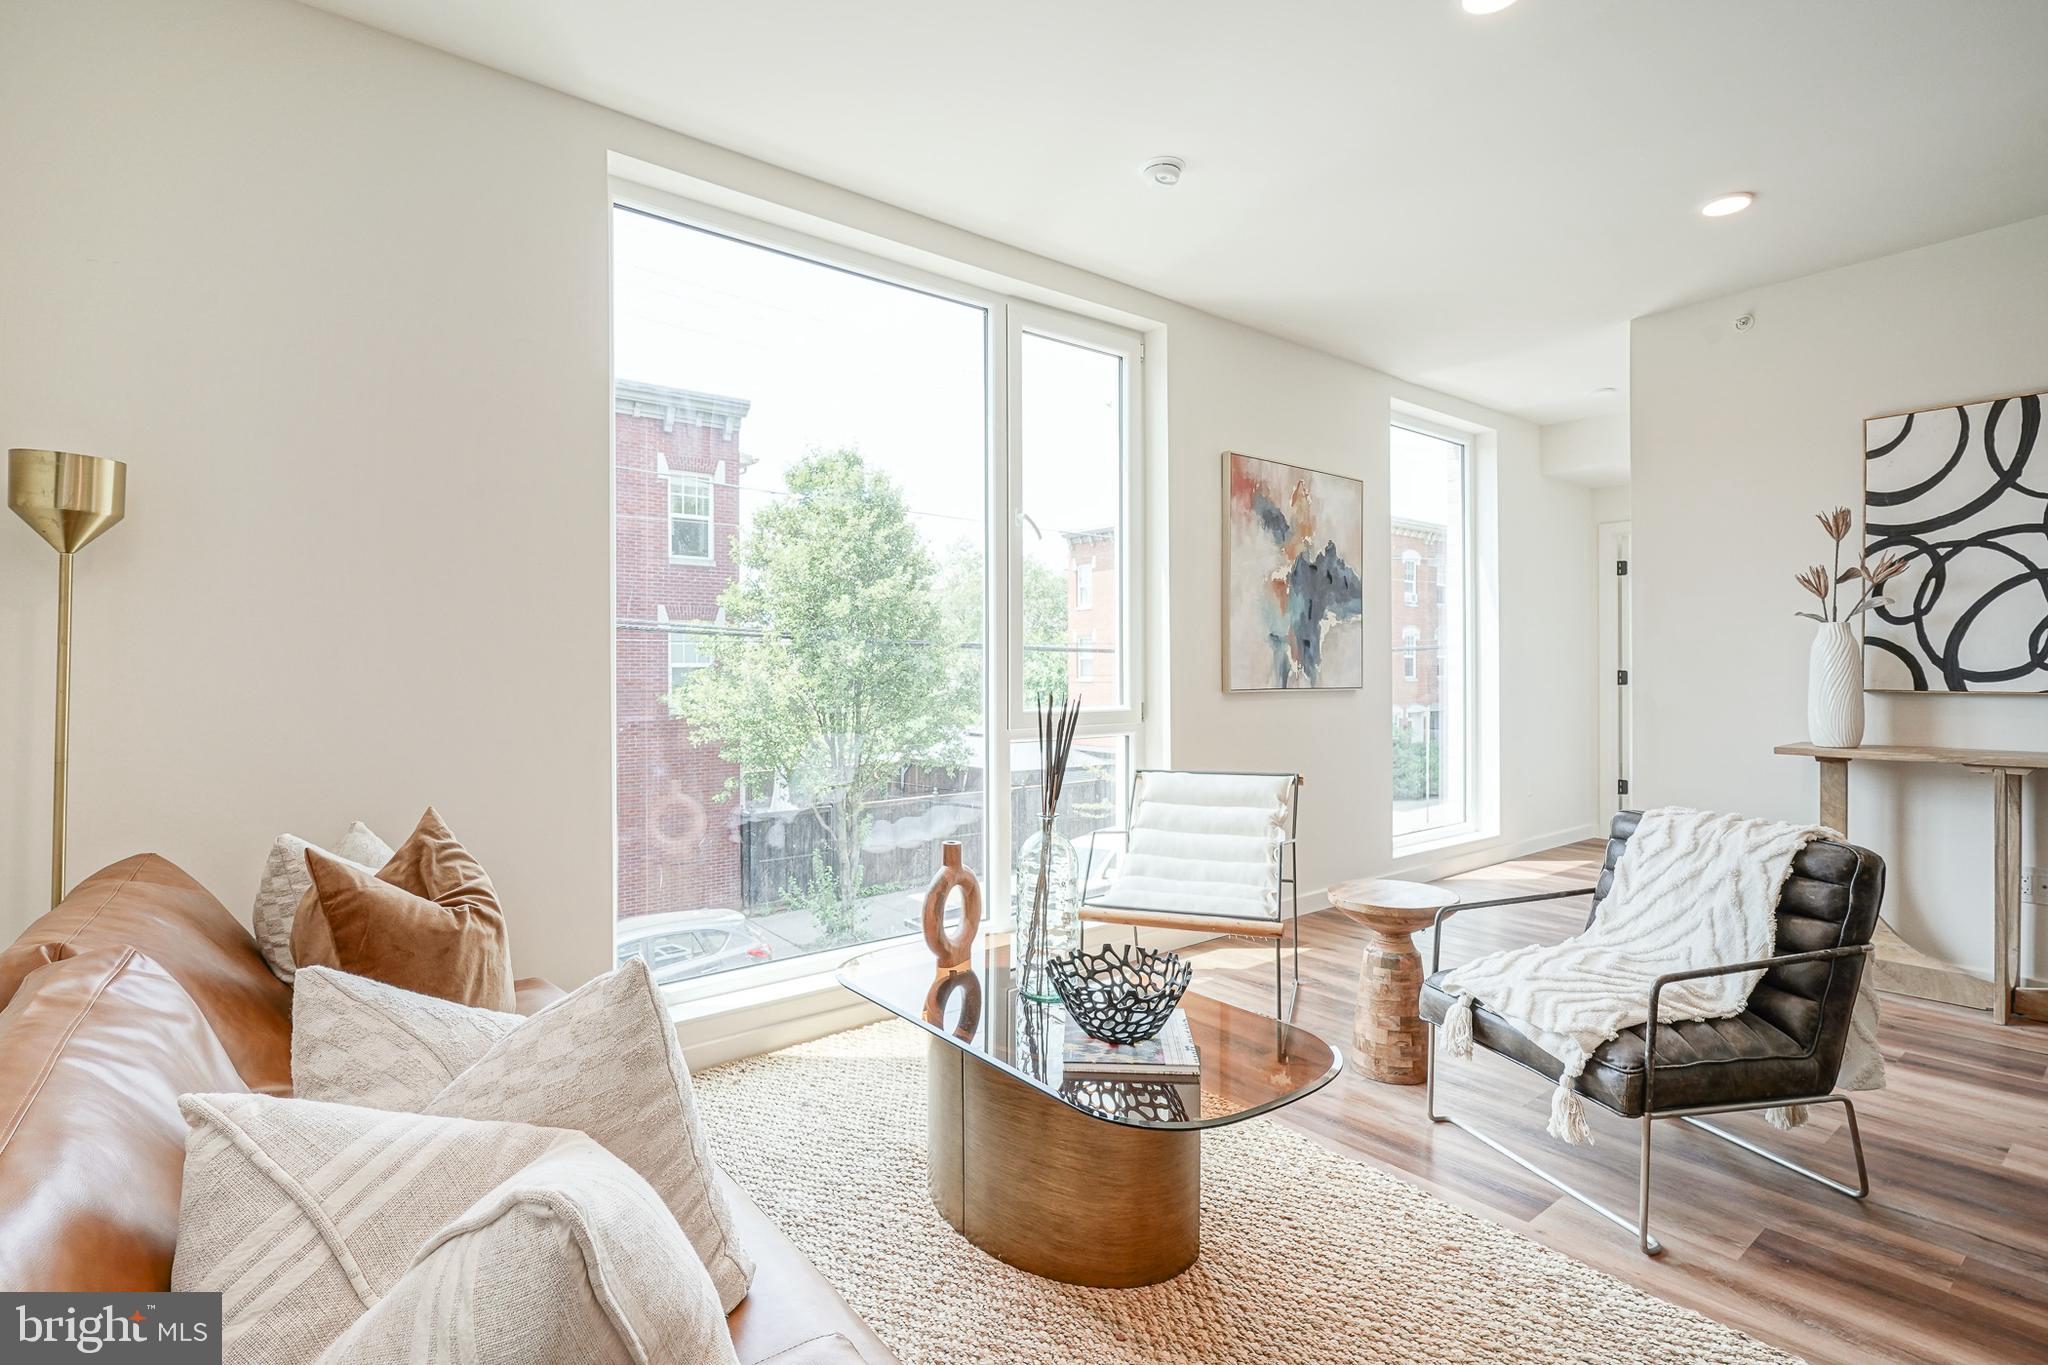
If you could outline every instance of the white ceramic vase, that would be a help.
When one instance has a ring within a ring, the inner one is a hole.
[[[1854,747],[1860,744],[1864,726],[1862,656],[1853,628],[1847,623],[1833,622],[1820,624],[1810,651],[1808,713],[1810,743],[1827,747]]]

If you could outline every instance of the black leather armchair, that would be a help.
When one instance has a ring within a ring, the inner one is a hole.
[[[1437,915],[1431,967],[1419,1004],[1432,1033],[1427,1105],[1431,1121],[1452,1123],[1637,1236],[1645,1254],[1660,1255],[1662,1247],[1649,1232],[1652,1124],[1658,1118],[1680,1119],[1853,1198],[1865,1198],[1870,1190],[1853,1103],[1833,1092],[1882,901],[1885,865],[1874,852],[1846,843],[1819,839],[1798,854],[1777,905],[1776,953],[1770,958],[1663,976],[1650,989],[1647,1023],[1625,1031],[1596,1050],[1575,1086],[1581,1094],[1620,1117],[1642,1121],[1638,1216],[1633,1222],[1589,1198],[1485,1134],[1435,1108],[1436,1034],[1454,1000],[1441,986],[1441,930],[1457,912],[1591,893],[1590,927],[1611,887],[1615,866],[1641,815],[1628,810],[1615,816],[1597,886],[1573,892],[1453,905]],[[1856,1186],[1839,1183],[1701,1120],[1702,1115],[1827,1103],[1843,1105],[1858,1169]],[[1660,994],[1672,981],[1767,968],[1742,1014],[1716,1020],[1656,1023]],[[1473,1010],[1473,1041],[1556,1083],[1562,1065],[1506,1020],[1479,1004]]]

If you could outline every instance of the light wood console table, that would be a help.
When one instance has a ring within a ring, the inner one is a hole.
[[[1794,743],[1776,746],[1776,754],[1812,757],[1819,764],[1819,822],[1848,836],[1848,768],[1851,761],[1958,766],[1991,777],[1993,828],[1993,974],[1990,980],[1947,966],[1917,951],[1886,924],[1880,923],[1873,966],[1876,986],[1881,990],[1989,1010],[1998,1024],[2010,1023],[2014,1016],[2048,1021],[2048,988],[2021,987],[2021,837],[2022,783],[2027,774],[2048,768],[2048,753],[1921,746],[1868,746],[1840,748]]]

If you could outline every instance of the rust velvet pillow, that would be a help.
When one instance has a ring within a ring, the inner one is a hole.
[[[297,966],[326,966],[409,990],[485,1009],[511,1012],[516,1004],[506,929],[493,885],[479,862],[461,845],[435,810],[429,807],[411,835],[375,875],[310,845],[305,854],[312,882],[295,915],[291,947]]]

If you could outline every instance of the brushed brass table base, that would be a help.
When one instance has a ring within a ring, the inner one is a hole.
[[[1134,1127],[1091,1117],[937,1037],[928,1040],[929,1181],[934,1204],[953,1226],[978,1247],[1010,1265],[1052,1280],[1095,1287],[1136,1287],[1168,1280],[1193,1264],[1199,1254],[1201,1167],[1199,1132]]]

